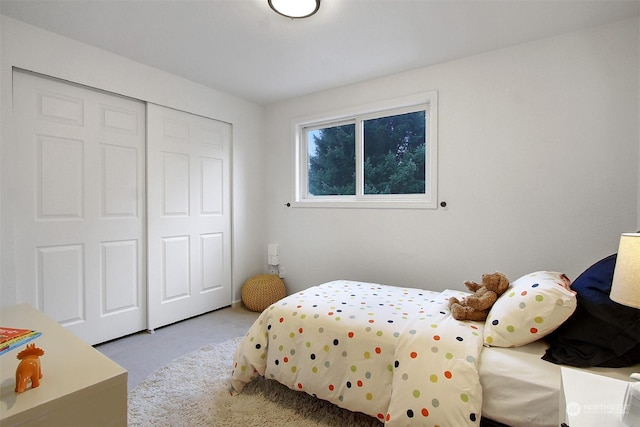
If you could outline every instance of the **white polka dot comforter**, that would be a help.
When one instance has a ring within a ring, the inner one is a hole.
[[[347,409],[368,414],[391,426],[479,426],[482,395],[478,371],[478,359],[482,348],[484,323],[456,321],[449,313],[448,297],[466,295],[462,292],[449,290],[438,292],[368,283],[339,280],[316,286],[289,296],[273,304],[260,315],[236,350],[231,384],[238,393],[250,381],[259,375],[276,380],[294,390],[303,391]]]

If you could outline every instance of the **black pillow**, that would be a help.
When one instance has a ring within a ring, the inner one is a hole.
[[[601,260],[590,267],[576,279],[571,288],[577,292],[577,308],[571,317],[562,325],[546,337],[550,345],[542,359],[555,363],[581,367],[597,366],[616,367],[630,366],[640,362],[640,310],[616,303],[609,298],[616,259],[616,253]]]

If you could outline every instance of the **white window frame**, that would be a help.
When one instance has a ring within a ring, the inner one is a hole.
[[[352,109],[336,111],[325,114],[300,118],[293,121],[292,130],[294,144],[294,191],[292,207],[341,208],[385,208],[408,209],[437,209],[437,91],[430,91],[407,97],[363,105]],[[425,160],[425,193],[415,194],[362,194],[364,174],[363,144],[359,137],[363,133],[357,129],[362,125],[363,121],[368,119],[418,111],[426,111]],[[308,194],[308,150],[305,129],[317,127],[330,127],[354,122],[356,126],[356,195],[317,196]]]

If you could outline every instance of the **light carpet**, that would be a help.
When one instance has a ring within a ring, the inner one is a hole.
[[[174,427],[221,426],[294,426],[298,427],[327,426],[352,426],[357,427],[382,426],[378,420],[363,414],[348,411],[304,393],[292,390],[272,380],[266,380],[260,377],[248,384],[240,394],[230,394],[230,379],[233,355],[241,338],[235,338],[222,343],[209,345],[179,358],[153,373],[129,394],[129,426],[170,426]]]

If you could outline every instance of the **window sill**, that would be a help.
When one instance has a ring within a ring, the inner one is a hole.
[[[358,209],[422,209],[433,210],[438,208],[437,202],[433,201],[421,200],[360,200],[350,199],[346,200],[326,199],[303,199],[303,200],[292,202],[290,207],[301,208],[335,208]]]

